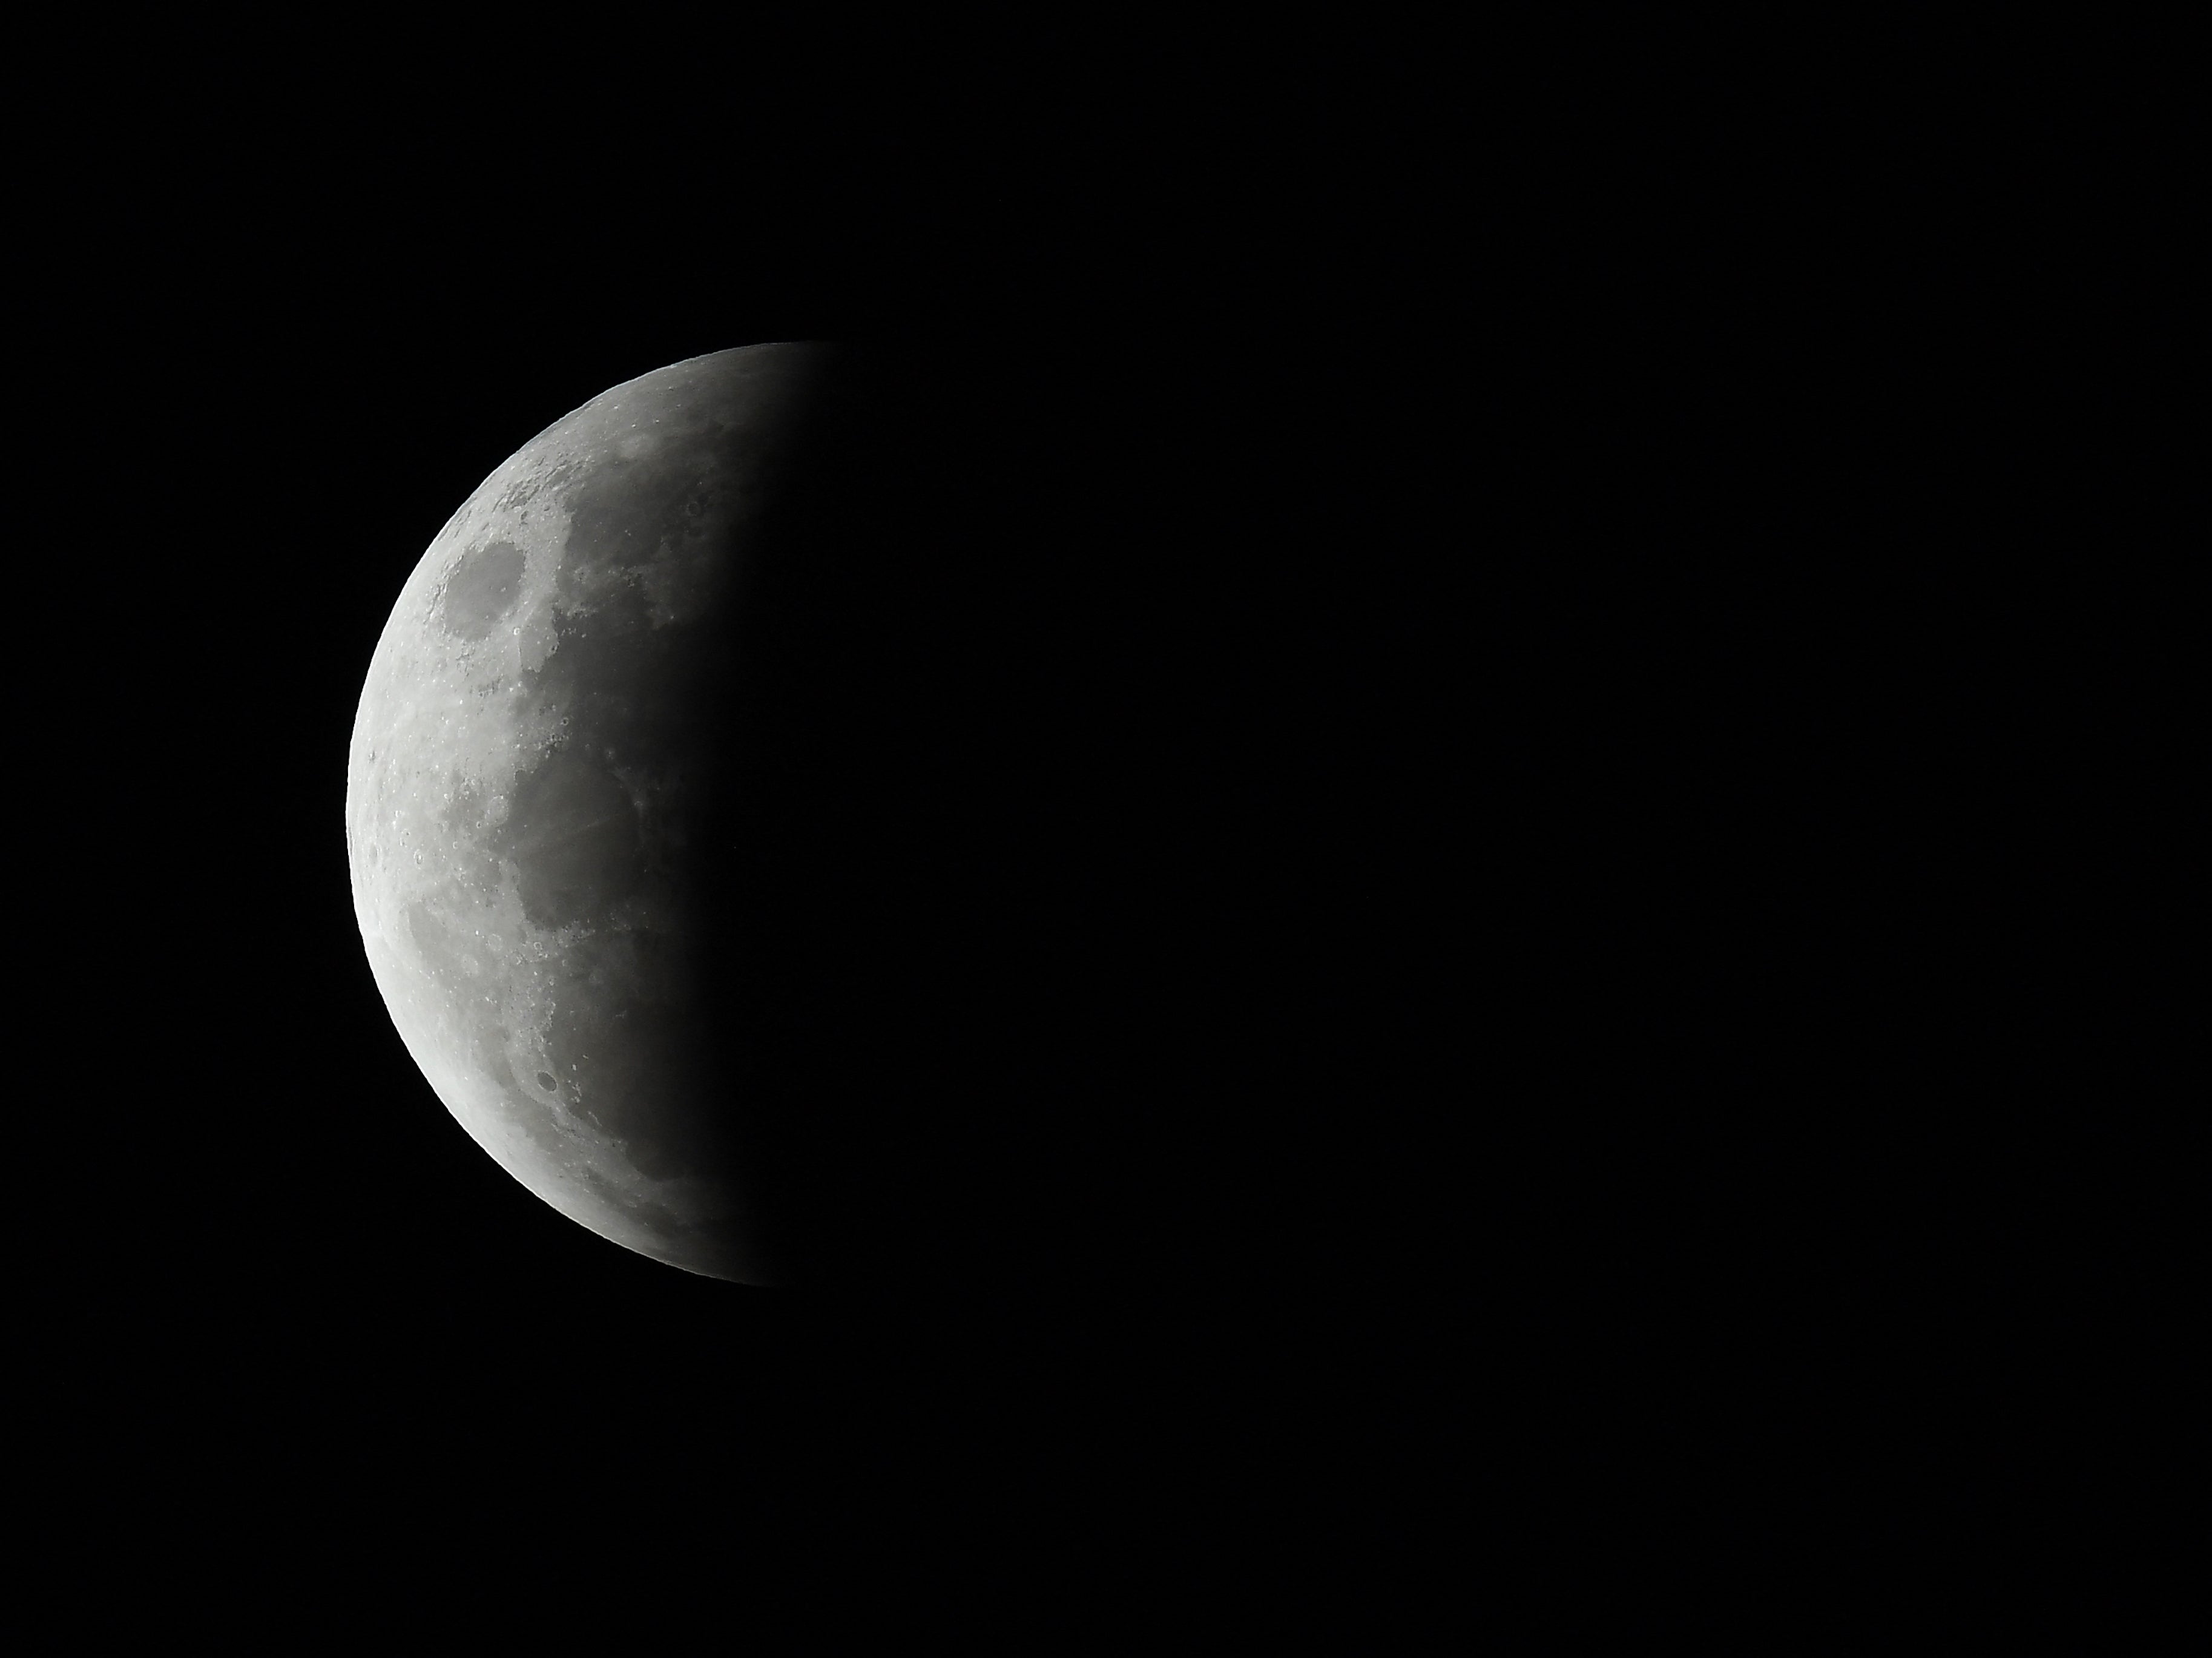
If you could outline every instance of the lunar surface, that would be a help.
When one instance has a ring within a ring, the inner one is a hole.
[[[350,739],[346,814],[353,900],[374,975],[407,1048],[447,1108],[500,1165],[562,1214],[628,1248],[695,1272],[745,1282],[772,1279],[750,1242],[744,1199],[720,1121],[713,1025],[694,1009],[702,938],[693,867],[711,782],[714,685],[729,654],[727,615],[744,589],[749,534],[774,504],[778,481],[830,361],[828,347],[775,343],[693,358],[615,387],[550,427],[495,471],[436,536],[402,592],[374,654]]]

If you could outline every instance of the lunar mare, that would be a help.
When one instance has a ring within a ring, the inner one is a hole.
[[[765,1277],[747,1242],[746,1215],[707,1099],[715,1083],[710,1025],[696,1016],[698,915],[685,851],[699,836],[713,757],[704,708],[729,646],[726,616],[741,589],[748,531],[770,506],[781,462],[825,362],[825,348],[777,343],[694,358],[613,388],[546,429],[494,472],[438,533],[404,587],[373,655],[350,738],[346,812],[353,902],[374,978],[408,1049],[452,1115],[513,1176],[571,1219],[629,1248],[697,1273],[754,1282]]]

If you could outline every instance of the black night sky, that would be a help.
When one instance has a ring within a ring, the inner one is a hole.
[[[1426,1472],[1465,1308],[1436,1301],[1453,1210],[1422,1147],[1466,1104],[1419,1033],[1486,993],[1460,984],[1456,810],[1473,757],[1439,720],[1461,678],[1461,616],[1412,604],[1424,566],[1527,532],[1559,507],[1542,410],[1517,367],[1462,381],[1469,318],[1358,228],[1419,188],[1296,137],[1154,138],[1146,162],[1065,127],[1033,156],[1002,132],[754,162],[708,125],[683,165],[395,134],[391,147],[315,123],[294,144],[217,115],[181,150],[137,147],[116,200],[84,220],[103,323],[87,361],[141,412],[107,430],[132,522],[102,568],[131,597],[137,727],[127,793],[163,823],[118,845],[112,879],[159,911],[132,958],[160,990],[149,1094],[107,1107],[131,1215],[70,1267],[85,1372],[73,1431],[100,1490],[130,1493],[131,1526],[208,1532],[320,1605],[360,1579],[445,1582],[483,1558],[540,1569],[539,1527],[574,1538],[619,1513],[624,1571],[707,1583],[761,1557],[847,1564],[862,1600],[948,1593],[945,1561],[980,1558],[1008,1580],[1257,1584],[1291,1548],[1342,1558],[1342,1520]],[[852,970],[785,1012],[854,1089],[908,1101],[962,1197],[854,1239],[885,1278],[811,1299],[690,1277],[607,1244],[546,1209],[466,1139],[413,1067],[383,1009],[353,926],[342,829],[345,744],[368,659],[398,589],[442,522],[507,453],[606,386],[686,356],[759,340],[855,340],[935,385],[977,514],[925,525],[842,602],[789,621],[831,666],[794,647],[788,743],[863,756],[856,776],[818,768],[817,849],[775,874],[848,937]],[[1461,478],[1443,519],[1413,484],[1440,460]],[[930,1252],[970,1265],[939,1283],[910,1270]]]
[[[1927,591],[1882,563],[1911,425],[1852,419],[1863,383],[1911,408],[1937,387],[1895,325],[1936,290],[1869,252],[1935,221],[1875,131],[1692,99],[1628,122],[1638,53],[1498,63],[1454,88],[1420,81],[1406,51],[1322,51],[1296,76],[1066,42],[988,99],[878,87],[755,97],[775,48],[656,70],[572,63],[483,103],[483,64],[317,70],[263,85],[141,42],[41,139],[26,217],[41,300],[18,319],[19,368],[61,499],[28,651],[65,662],[34,740],[72,787],[23,806],[80,894],[46,1004],[67,1035],[63,1145],[36,1175],[53,1217],[20,1263],[52,1399],[37,1428],[76,1599],[158,1601],[182,1627],[330,1629],[467,1606],[495,1630],[514,1583],[539,1608],[580,1582],[600,1612],[712,1603],[735,1640],[758,1581],[824,1586],[816,1615],[922,1631],[1051,1602],[1023,1649],[1203,1602],[1229,1622],[1346,1609],[1326,1651],[1414,1651],[1420,1598],[1452,1583],[1496,1612],[1662,1532],[1727,1537],[1800,1466],[1855,1513],[1916,1417],[1899,1317],[1973,1140],[1919,1054],[1963,1017],[1913,920],[1935,776],[1911,665]],[[586,1233],[509,1180],[447,1115],[400,1045],[355,931],[343,828],[347,738],[372,647],[428,540],[493,468],[553,421],[616,383],[705,351],[798,338],[854,341],[928,388],[951,510],[783,617],[782,744],[821,756],[787,823],[781,910],[837,929],[847,969],[778,1014],[859,1098],[900,1100],[957,1204],[908,1193],[849,1242],[884,1270],[809,1296],[690,1278]]]

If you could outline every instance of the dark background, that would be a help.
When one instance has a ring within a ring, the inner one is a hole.
[[[1368,1638],[1434,1583],[1473,1584],[1468,1617],[1602,1618],[1575,1564],[1599,1558],[1661,1619],[1715,1584],[1783,1598],[1827,1570],[1933,1582],[1979,1500],[1968,1460],[2026,1428],[2041,1397],[1952,1379],[2116,1321],[2126,1136],[2060,1098],[2097,1042],[2010,1086],[2034,1022],[1959,941],[2038,937],[2013,900],[2039,861],[1956,828],[1959,791],[1999,798],[2004,759],[2070,717],[2026,623],[1986,656],[1972,629],[2027,606],[1946,574],[1962,544],[2031,544],[2032,498],[1997,410],[2025,381],[1987,288],[1955,274],[2028,197],[1928,118],[1954,83],[1903,74],[1863,97],[1786,50],[1748,87],[1731,53],[1623,37],[1439,56],[1307,22],[1275,42],[1029,38],[999,76],[1000,40],[619,42],[591,64],[358,39],[284,76],[247,74],[214,35],[105,43],[24,152],[37,301],[19,324],[34,459],[65,504],[31,569],[44,684],[29,817],[67,870],[54,1018],[73,1067],[40,1181],[51,1241],[29,1267],[55,1529],[87,1583],[153,1582],[189,1616],[416,1606],[510,1565],[608,1605],[663,1605],[769,1574],[836,1585],[817,1617],[1056,1598],[1061,1621],[1150,1617],[1194,1592],[1236,1619],[1344,1605]],[[602,389],[701,351],[802,337],[860,343],[927,392],[937,501],[853,586],[793,597],[779,641],[788,937],[834,919],[841,971],[778,1002],[863,1100],[910,1099],[927,1127],[915,1160],[964,1200],[854,1206],[838,1285],[801,1296],[695,1279],[605,1244],[540,1205],[470,1144],[406,1059],[354,932],[341,828],[346,736],[369,654],[399,586],[446,517],[520,443]]]
[[[70,474],[116,527],[86,579],[130,663],[73,717],[119,746],[94,779],[113,813],[69,852],[100,867],[103,924],[79,971],[148,1011],[88,1038],[139,1078],[94,1112],[106,1216],[37,1293],[53,1320],[71,1528],[127,1559],[171,1546],[192,1561],[169,1592],[209,1607],[245,1593],[331,1605],[381,1583],[409,1604],[486,1559],[695,1587],[766,1556],[860,1576],[877,1600],[1122,1582],[1164,1601],[1209,1585],[1258,1593],[1294,1558],[1413,1570],[1448,1538],[1398,1537],[1399,1504],[1448,1500],[1448,1357],[1466,1334],[1445,1128],[1468,1108],[1425,1033],[1463,1015],[1462,625],[1433,577],[1485,544],[1492,587],[1563,501],[1565,422],[1511,361],[1468,379],[1469,308],[1510,307],[1502,289],[1456,290],[1428,231],[1376,240],[1426,191],[1425,168],[1377,167],[1297,109],[1225,123],[1045,98],[890,131],[842,100],[750,128],[704,111],[632,132],[611,108],[509,134],[360,92],[204,100],[152,70],[130,132],[58,206],[51,380],[101,457]],[[827,963],[817,982],[770,987],[787,1048],[817,1053],[863,1114],[910,1111],[912,1157],[855,1169],[879,1206],[836,1194],[832,1284],[804,1295],[696,1279],[611,1247],[545,1209],[467,1141],[407,1059],[355,934],[342,835],[345,744],[366,664],[399,586],[441,523],[507,453],[605,387],[692,354],[775,339],[845,339],[871,351],[921,423],[908,472],[933,510],[890,513],[899,541],[758,620],[784,769],[773,923]]]

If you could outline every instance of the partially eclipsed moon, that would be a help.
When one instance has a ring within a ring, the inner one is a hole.
[[[763,1277],[713,1108],[716,1057],[694,1011],[696,914],[683,851],[697,833],[712,757],[701,701],[720,663],[749,530],[766,505],[802,401],[824,361],[825,348],[779,343],[722,352],[676,364],[612,389],[543,432],[491,475],[439,533],[407,582],[378,643],[356,714],[348,763],[347,827],[354,904],[375,979],[409,1050],[453,1117],[507,1172],[570,1218],[633,1250],[698,1273],[753,1282]]]

